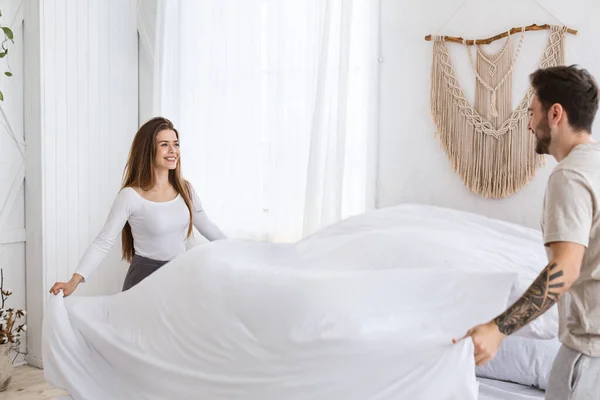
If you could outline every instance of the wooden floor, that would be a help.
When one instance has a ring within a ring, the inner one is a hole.
[[[12,382],[11,382],[7,392],[0,392],[0,399],[5,400],[51,400],[60,398],[67,394],[63,391],[55,388],[45,380],[42,370],[28,366],[16,367]]]

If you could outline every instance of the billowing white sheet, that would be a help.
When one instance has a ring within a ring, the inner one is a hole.
[[[136,399],[243,399],[272,400],[314,399],[349,400],[446,399],[475,400],[478,396],[471,340],[452,345],[451,341],[472,326],[490,319],[505,309],[513,284],[522,282],[522,272],[497,261],[519,256],[491,246],[490,237],[482,238],[483,247],[471,241],[469,248],[476,257],[466,257],[459,242],[472,227],[455,220],[455,232],[437,233],[420,224],[416,212],[421,212],[426,221],[428,213],[442,211],[428,207],[404,206],[371,213],[339,224],[292,246],[234,241],[213,242],[190,250],[129,291],[112,296],[90,298],[50,296],[44,320],[44,364],[47,380],[69,391],[75,400]],[[489,233],[496,236],[495,246],[515,240],[513,232]],[[470,263],[481,258],[491,261],[489,266]]]
[[[369,213],[343,221],[323,230],[301,242],[295,248],[294,266],[317,269],[332,268],[329,259],[336,259],[335,267],[347,270],[411,268],[445,268],[457,270],[489,272],[513,272],[518,274],[518,281],[509,300],[510,305],[520,297],[548,263],[540,231],[470,213],[424,205],[403,205]],[[542,316],[516,333],[520,336],[543,339],[556,338],[558,331],[558,312],[555,306]]]

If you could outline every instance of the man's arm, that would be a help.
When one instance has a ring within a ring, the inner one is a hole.
[[[538,317],[551,308],[563,294],[567,292],[572,285],[578,278],[585,251],[584,245],[568,242],[555,242],[550,244],[552,254],[551,261],[544,269],[519,300],[504,312],[493,320],[500,332],[506,335],[510,335]]]
[[[454,344],[467,337],[471,337],[474,345],[474,354],[476,366],[481,366],[494,357],[505,337],[515,332],[551,308],[566,291],[571,287],[578,277],[585,250],[585,246],[571,242],[552,242],[550,246],[552,253],[551,261],[544,269],[519,300],[503,313],[487,323],[471,328],[462,339],[453,339]]]

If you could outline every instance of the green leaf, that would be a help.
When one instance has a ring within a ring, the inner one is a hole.
[[[6,56],[7,52],[5,50],[4,52],[0,52],[0,58],[4,58]]]
[[[2,27],[2,29],[7,37],[12,40],[14,37],[13,33],[11,29],[7,27]]]
[[[0,90],[0,101],[4,101],[4,97],[2,92]]]
[[[7,71],[6,73],[5,71],[5,75],[9,77],[11,77],[13,74],[12,73]]]

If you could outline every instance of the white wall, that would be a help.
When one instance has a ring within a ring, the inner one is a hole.
[[[48,290],[56,280],[68,280],[76,268],[80,257],[102,226],[120,186],[122,173],[132,139],[138,127],[137,0],[92,0],[75,2],[64,0],[29,0],[25,23],[27,50],[28,81],[26,85],[26,128],[28,140],[33,146],[29,155],[28,172],[33,178],[28,187],[28,203],[27,218],[32,221],[28,229],[28,280],[29,336],[29,362],[40,364],[41,319]],[[120,246],[115,246],[97,272],[78,290],[78,294],[110,293],[120,290],[127,266],[120,261]]]
[[[543,192],[549,172],[555,164],[549,157],[546,167],[539,170],[535,180],[514,196],[501,200],[485,200],[468,191],[450,165],[434,134],[435,130],[429,110],[429,96],[432,43],[424,40],[425,35],[434,34],[448,21],[447,25],[439,34],[472,38],[489,37],[513,27],[539,23],[559,24],[558,20],[533,0],[472,0],[466,3],[462,0],[381,0],[381,25],[382,57],[380,81],[380,108],[378,206],[382,207],[411,202],[430,204],[465,210],[538,228]],[[578,63],[600,79],[600,54],[596,51],[600,28],[596,20],[600,12],[600,3],[591,0],[557,1],[539,1],[566,25],[580,31],[577,36],[567,35],[566,48],[566,64]],[[513,74],[513,104],[523,98],[528,81],[528,75],[536,68],[548,36],[548,31],[526,33],[524,45]],[[469,99],[473,100],[474,77],[464,46],[449,43],[451,57],[457,71],[457,76]],[[461,4],[465,5],[452,19],[448,20]],[[490,49],[495,49],[504,43],[498,40]],[[515,48],[518,39],[513,37]]]

